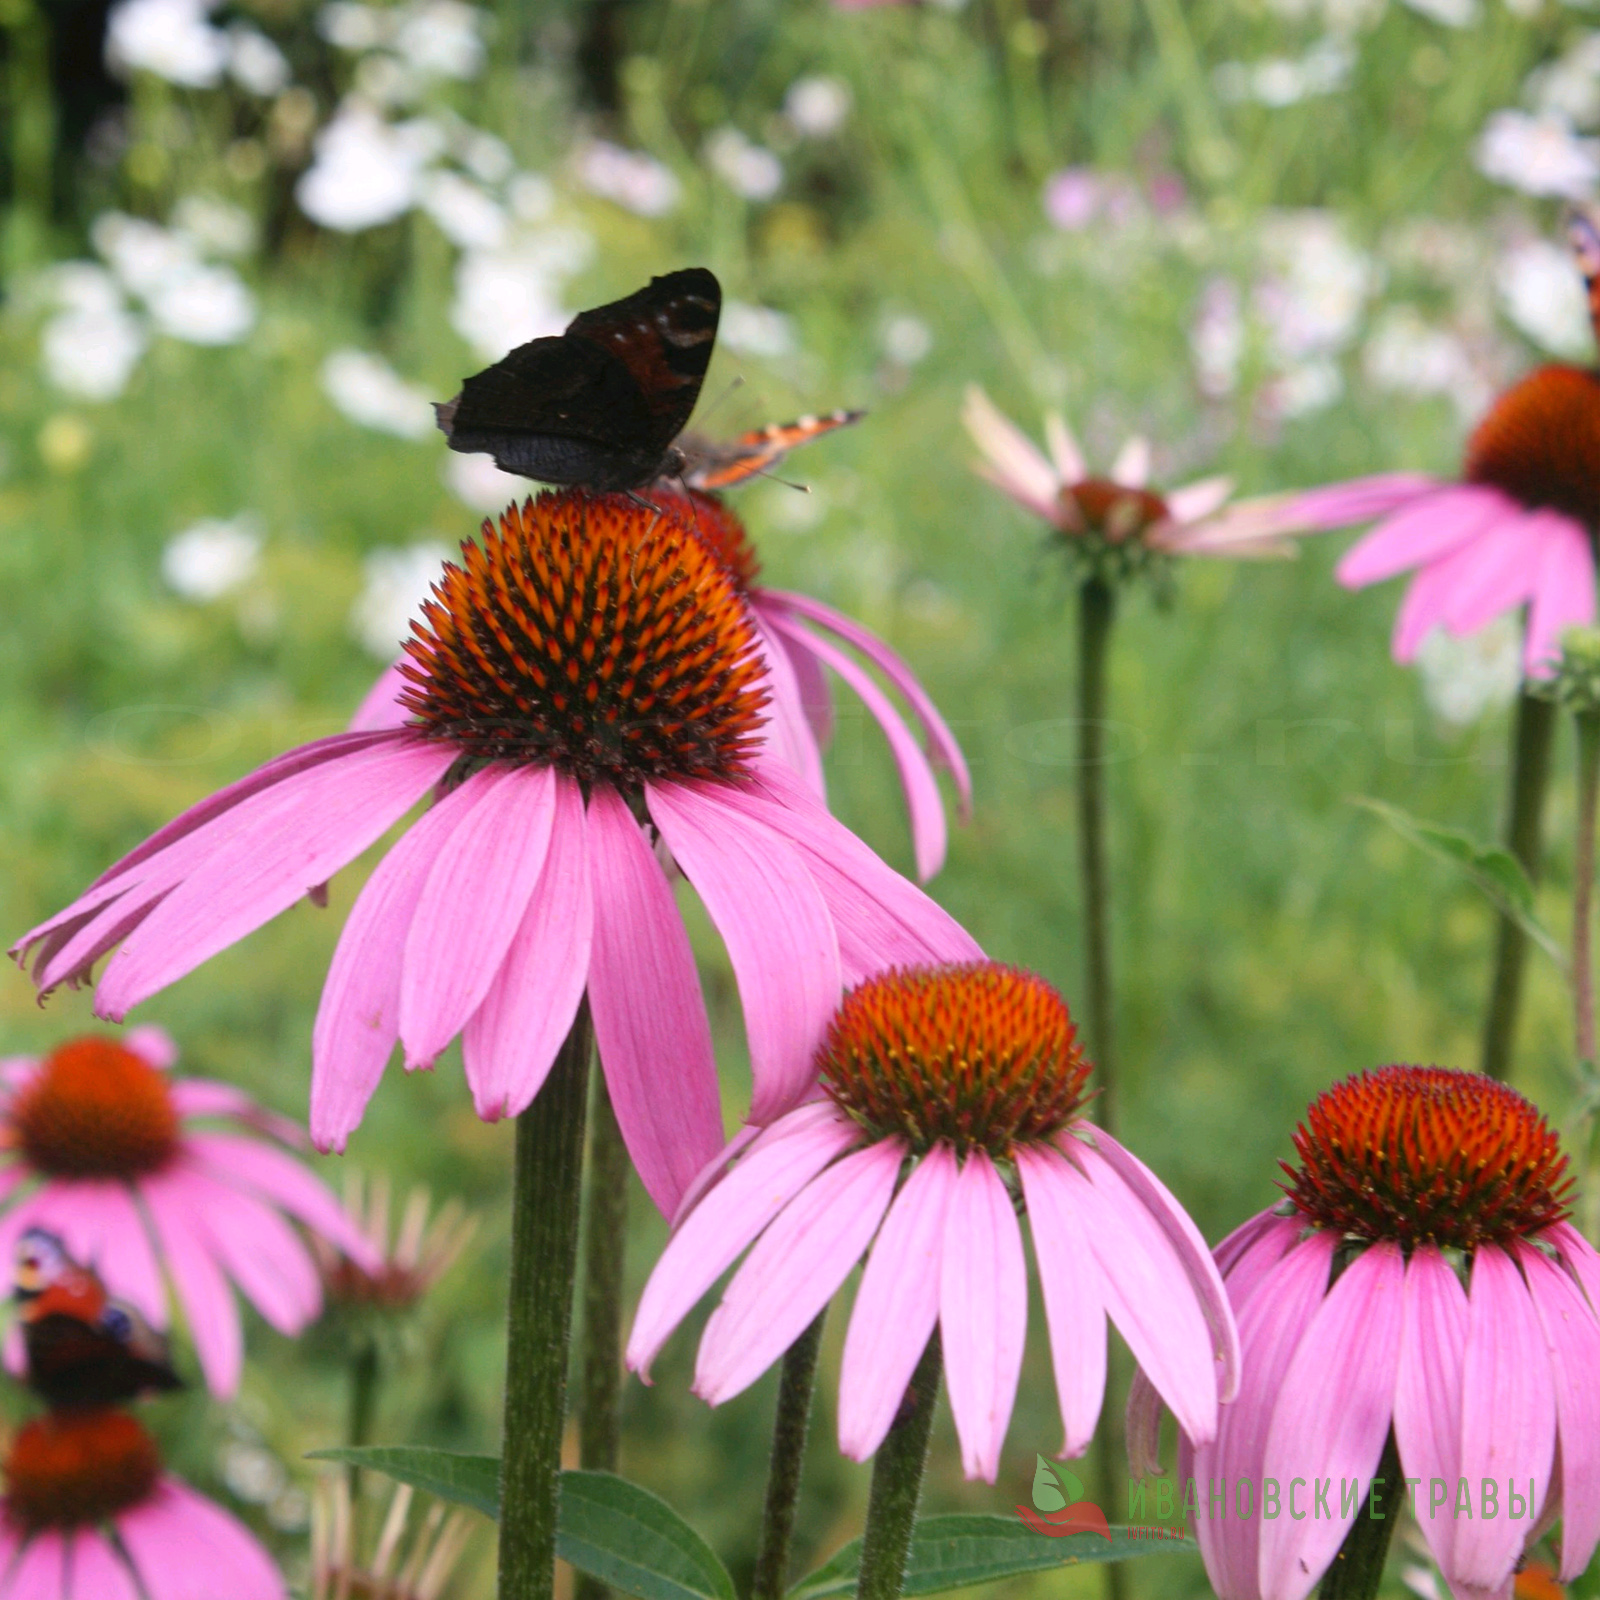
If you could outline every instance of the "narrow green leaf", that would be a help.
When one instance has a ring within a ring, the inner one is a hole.
[[[934,1594],[1027,1573],[1052,1570],[1077,1564],[1121,1561],[1152,1555],[1196,1550],[1189,1538],[1153,1536],[1148,1529],[1111,1528],[1109,1541],[1093,1531],[1054,1538],[1030,1530],[1019,1518],[981,1514],[960,1514],[930,1517],[917,1523],[908,1560],[903,1594],[909,1597]],[[825,1600],[854,1593],[861,1548],[857,1539],[788,1591],[788,1600]]]
[[[310,1453],[310,1459],[334,1461],[371,1469],[449,1502],[467,1506],[495,1519],[498,1515],[500,1462],[497,1457],[457,1453],[423,1446],[376,1446],[372,1447],[328,1449]]]

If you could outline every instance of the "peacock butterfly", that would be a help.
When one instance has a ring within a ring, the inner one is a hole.
[[[858,422],[866,413],[860,410],[837,410],[820,416],[807,415],[786,424],[774,424],[742,434],[729,441],[713,441],[696,434],[684,433],[676,443],[681,464],[676,475],[687,489],[714,491],[737,485],[768,470],[792,450],[838,428]]]

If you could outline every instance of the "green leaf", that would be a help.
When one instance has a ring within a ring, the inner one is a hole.
[[[1192,1539],[1152,1537],[1148,1530],[1112,1527],[1110,1541],[1091,1531],[1054,1539],[1032,1531],[1015,1516],[960,1514],[930,1517],[917,1523],[908,1560],[903,1594],[907,1596],[928,1595],[1019,1575],[1086,1563],[1122,1561],[1150,1555],[1196,1550]],[[861,1542],[857,1539],[791,1589],[786,1600],[821,1600],[854,1594]]]
[[[563,1471],[556,1552],[572,1566],[639,1600],[736,1600],[733,1582],[713,1550],[670,1506],[653,1493],[607,1472]],[[460,1454],[425,1447],[385,1446],[356,1449],[330,1449],[312,1453],[312,1459],[336,1461],[375,1470],[441,1498],[498,1517],[500,1463],[496,1457]]]
[[[1569,965],[1565,951],[1534,915],[1535,891],[1521,864],[1508,850],[1476,841],[1467,833],[1415,818],[1402,809],[1370,797],[1355,797],[1353,802],[1380,818],[1402,837],[1432,857],[1452,867],[1489,899],[1496,909],[1513,921],[1566,973]]]

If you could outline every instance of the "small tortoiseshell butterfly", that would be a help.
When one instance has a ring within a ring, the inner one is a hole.
[[[676,476],[689,490],[713,491],[737,485],[770,469],[792,450],[838,428],[855,423],[866,414],[861,410],[837,410],[820,416],[807,415],[786,424],[774,424],[744,433],[729,441],[713,441],[696,434],[685,433],[677,442],[682,464]]]

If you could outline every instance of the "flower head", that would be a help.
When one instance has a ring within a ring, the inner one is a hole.
[[[331,1194],[286,1148],[301,1137],[293,1125],[262,1112],[244,1093],[218,1083],[169,1075],[177,1050],[162,1030],[141,1027],[120,1038],[102,1035],[74,1037],[43,1058],[12,1058],[0,1079],[0,1250],[8,1254],[27,1230],[38,1227],[57,1235],[73,1257],[93,1267],[112,1295],[126,1301],[158,1330],[169,1326],[172,1306],[167,1283],[183,1309],[206,1380],[219,1395],[237,1388],[242,1352],[240,1316],[229,1281],[280,1331],[294,1335],[319,1314],[321,1295],[313,1262],[290,1218],[318,1238],[375,1266],[373,1250]]]
[[[357,1595],[377,1600],[435,1600],[446,1589],[474,1532],[470,1514],[458,1508],[448,1511],[436,1501],[421,1517],[412,1517],[414,1490],[408,1485],[396,1486],[371,1551],[359,1547],[348,1477],[342,1473],[321,1480],[312,1503],[311,1600],[349,1600]]]
[[[646,1187],[668,1212],[723,1141],[720,1100],[698,975],[657,844],[695,887],[726,943],[745,1011],[754,1078],[751,1119],[760,1125],[798,1103],[813,1085],[813,1051],[844,985],[889,962],[972,958],[978,948],[951,919],[838,825],[766,742],[763,719],[771,696],[754,626],[733,582],[674,507],[569,490],[512,507],[442,573],[399,668],[407,722],[320,740],[284,755],[178,818],[17,945],[42,988],[79,981],[118,944],[97,985],[96,1010],[113,1019],[322,885],[427,797],[433,802],[388,852],[357,896],[335,953],[314,1031],[311,1132],[318,1145],[344,1147],[399,1040],[410,1068],[429,1067],[457,1035],[477,1109],[487,1119],[521,1111],[539,1090],[586,996],[614,1107]]]
[[[1081,1454],[1092,1436],[1103,1399],[1107,1315],[1154,1371],[1161,1394],[1206,1437],[1234,1383],[1236,1348],[1220,1282],[1194,1226],[1151,1172],[1107,1135],[1079,1118],[1088,1074],[1065,1003],[1036,975],[986,962],[886,971],[848,995],[817,1054],[824,1096],[772,1124],[681,1220],[645,1289],[628,1348],[628,1365],[643,1373],[675,1326],[718,1277],[749,1247],[700,1343],[695,1391],[714,1405],[738,1394],[784,1353],[866,1256],[845,1345],[839,1407],[839,1446],[854,1460],[872,1455],[887,1433],[918,1360],[936,1327],[942,1332],[947,1381],[967,1475],[994,1481],[1020,1372],[1027,1322],[1027,1273],[1017,1202],[1030,1218],[1065,1430],[1064,1455]]]
[[[1565,1157],[1540,1113],[1516,1092],[1488,1077],[1430,1067],[1392,1066],[1344,1080],[1315,1101],[1296,1135],[1288,1207],[1259,1214],[1216,1250],[1239,1326],[1245,1377],[1212,1442],[1184,1441],[1179,1478],[1251,1484],[1371,1480],[1392,1429],[1404,1475],[1421,1486],[1413,1506],[1423,1535],[1458,1600],[1505,1594],[1525,1545],[1560,1517],[1562,1579],[1583,1571],[1600,1536],[1600,1322],[1600,1257],[1566,1219],[1571,1188]],[[1355,1512],[1331,1510],[1310,1519],[1200,1515],[1195,1528],[1211,1580],[1222,1600],[1302,1600],[1338,1552]],[[1156,1412],[1152,1393],[1140,1384],[1130,1402],[1130,1439],[1149,1445]],[[1501,1499],[1500,1515],[1454,1514],[1461,1483]],[[1528,1505],[1520,1521],[1509,1516],[1508,1483]]]

